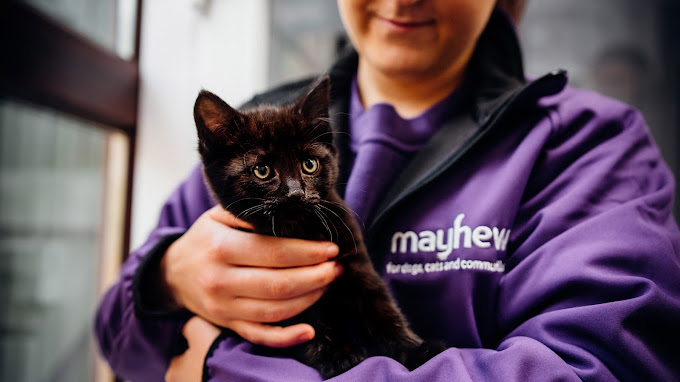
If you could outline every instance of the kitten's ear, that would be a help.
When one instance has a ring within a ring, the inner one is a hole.
[[[194,119],[196,124],[199,141],[199,151],[203,156],[215,145],[229,145],[233,143],[235,139],[235,129],[239,124],[244,124],[244,116],[236,110],[231,107],[218,96],[206,90],[202,90],[197,97],[194,107]]]
[[[328,113],[328,109],[330,101],[330,79],[328,75],[324,75],[318,80],[316,82],[308,93],[299,99],[297,103],[298,109],[305,117],[312,121],[318,119],[327,120],[329,115]]]

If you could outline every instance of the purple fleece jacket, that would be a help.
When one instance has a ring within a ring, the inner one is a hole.
[[[481,115],[480,121],[493,120],[494,129],[477,139],[468,137],[464,153],[449,165],[435,164],[439,171],[426,173],[416,186],[407,182],[394,203],[379,207],[365,230],[375,263],[417,333],[443,340],[451,347],[411,373],[389,357],[372,357],[333,381],[463,381],[644,380],[675,381],[680,379],[680,362],[677,349],[680,333],[680,233],[670,211],[675,183],[639,113],[627,106],[592,93],[562,87],[536,97],[530,108],[511,108],[503,114]],[[120,278],[103,299],[97,314],[96,331],[102,352],[116,373],[134,381],[161,381],[185,316],[178,314],[159,318],[141,308],[138,273],[141,263],[148,262],[155,247],[162,250],[213,204],[198,166],[164,205],[158,226],[143,246],[131,254],[121,270]],[[319,381],[318,372],[294,360],[268,358],[250,354],[251,345],[238,337],[226,335],[216,341],[206,361],[204,378],[211,381]],[[436,150],[449,144],[436,137],[421,150]]]

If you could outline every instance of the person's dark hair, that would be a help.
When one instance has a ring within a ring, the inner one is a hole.
[[[521,20],[525,6],[526,6],[527,0],[498,0],[497,5],[500,8],[506,11],[511,17],[515,23],[515,24],[519,24]]]

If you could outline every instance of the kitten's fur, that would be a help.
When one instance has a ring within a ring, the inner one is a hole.
[[[218,201],[233,214],[251,223],[257,233],[314,240],[331,240],[339,246],[340,254],[336,260],[344,266],[344,274],[331,285],[323,297],[309,309],[283,324],[302,322],[312,324],[317,335],[309,342],[287,349],[268,349],[265,354],[289,356],[315,368],[326,378],[342,373],[370,356],[383,355],[390,357],[413,369],[434,355],[442,347],[426,344],[413,332],[388,292],[384,283],[374,269],[362,239],[361,232],[351,212],[334,189],[338,172],[336,150],[332,143],[332,132],[328,121],[329,81],[327,76],[319,80],[310,91],[291,105],[278,107],[262,106],[253,110],[238,112],[211,92],[202,91],[196,100],[194,112],[206,180]]]

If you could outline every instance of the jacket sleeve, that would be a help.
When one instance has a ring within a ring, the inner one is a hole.
[[[636,111],[624,111],[618,103],[610,106],[618,112],[573,111],[563,105],[552,117],[558,121],[552,135],[537,159],[515,222],[506,270],[499,284],[497,304],[497,344],[489,349],[450,348],[411,373],[395,361],[384,357],[369,358],[333,381],[581,381],[651,380],[672,381],[680,379],[680,363],[677,356],[677,340],[680,336],[680,234],[670,211],[675,182],[649,135],[645,123]],[[315,371],[293,360],[264,358],[250,354],[250,345],[238,339],[227,337],[217,341],[206,360],[204,377],[211,381],[317,381],[321,378]]]
[[[154,311],[152,307],[144,305],[146,291],[144,280],[145,273],[153,272],[163,254],[172,241],[181,236],[202,213],[214,205],[203,179],[201,166],[197,166],[185,181],[176,189],[163,206],[157,226],[152,232],[145,243],[131,254],[121,268],[118,279],[101,300],[95,316],[95,334],[102,354],[116,374],[132,381],[163,381],[165,372],[181,336],[181,328],[187,317],[186,312],[166,312]]]

